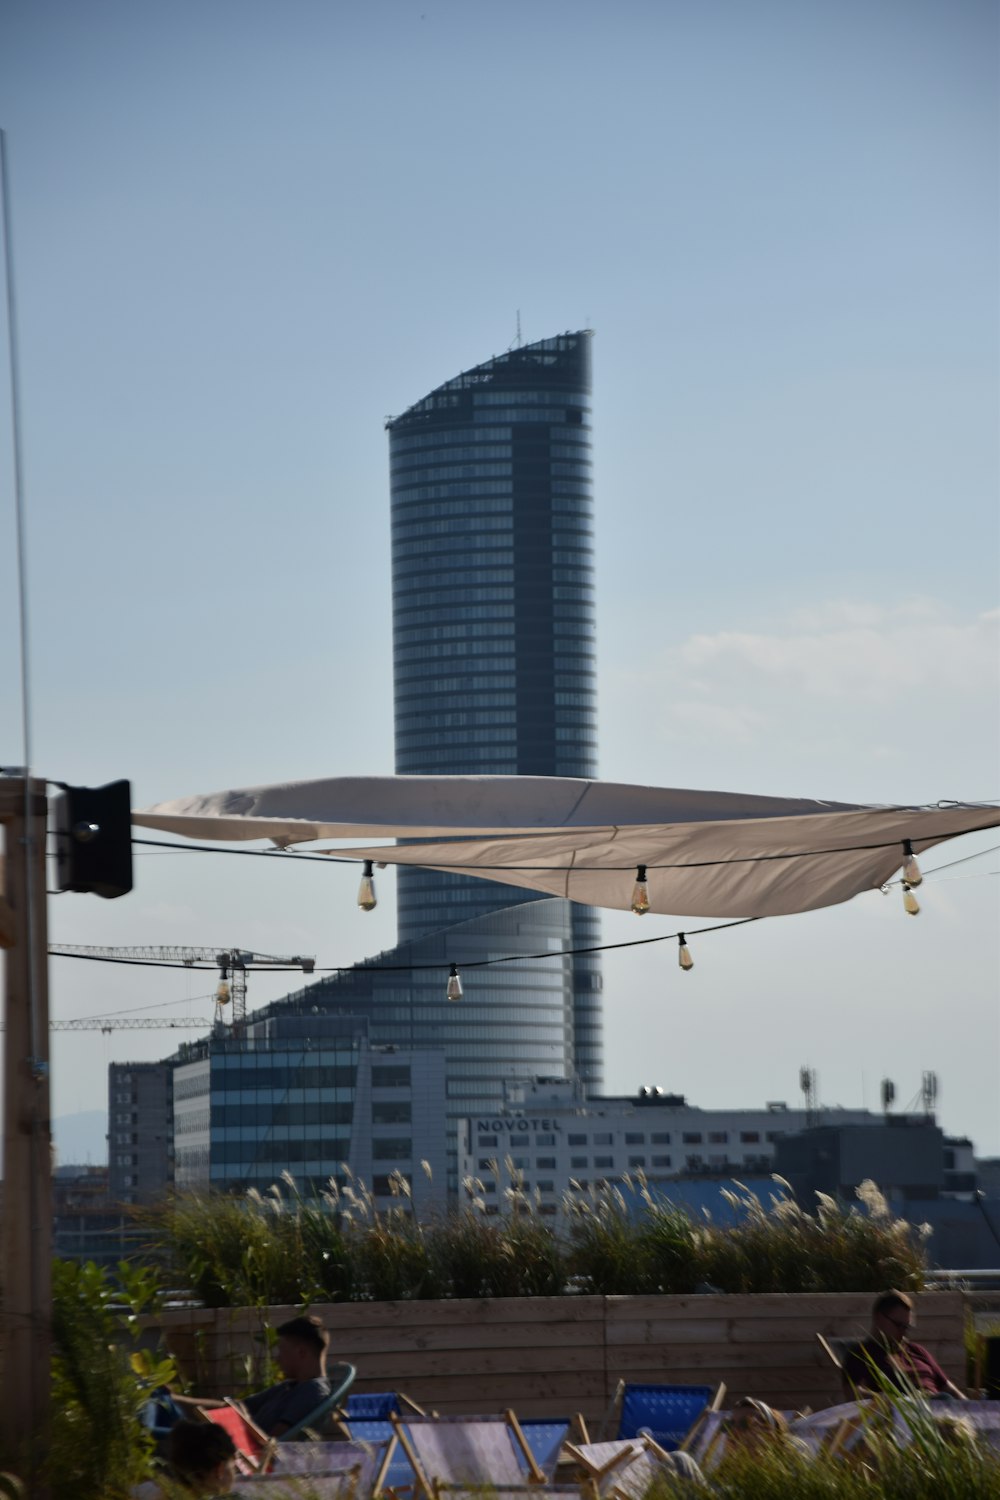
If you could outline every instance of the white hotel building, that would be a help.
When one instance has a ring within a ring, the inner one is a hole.
[[[582,1087],[576,1080],[539,1078],[508,1084],[502,1110],[462,1120],[459,1133],[459,1180],[476,1179],[481,1183],[487,1213],[500,1213],[513,1168],[519,1183],[547,1216],[557,1214],[571,1180],[584,1189],[641,1169],[650,1181],[693,1176],[759,1175],[771,1172],[777,1138],[816,1125],[880,1124],[883,1118],[865,1109],[792,1109],[782,1102],[770,1102],[760,1109],[705,1110],[688,1104],[684,1097],[648,1087],[629,1097],[584,1098]]]

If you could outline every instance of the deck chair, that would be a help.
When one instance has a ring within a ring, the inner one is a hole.
[[[295,1444],[279,1449],[274,1458],[273,1473],[277,1476],[328,1474],[356,1471],[358,1493],[366,1497],[382,1490],[391,1458],[390,1444],[394,1446],[395,1438],[376,1446],[360,1443],[330,1442],[321,1441]]]
[[[861,1338],[832,1336],[828,1338],[818,1331],[816,1337],[820,1347],[838,1372],[841,1388],[845,1396],[849,1396],[851,1392],[850,1384],[844,1372],[844,1362],[849,1354],[858,1349],[863,1342]]]
[[[340,1406],[356,1376],[356,1366],[343,1362],[334,1365],[328,1375],[332,1390],[313,1410],[279,1436],[278,1442],[282,1444],[296,1441],[320,1431],[330,1414]]]
[[[362,1393],[352,1392],[342,1404],[338,1415],[345,1423],[362,1420],[388,1420],[393,1413],[401,1414],[408,1413],[420,1416],[426,1415],[425,1411],[401,1391],[374,1393]]]
[[[713,1394],[712,1387],[691,1385],[657,1385],[624,1383],[617,1438],[628,1439],[647,1434],[666,1451],[678,1448],[695,1422],[712,1401],[719,1407],[726,1387],[721,1387]]]
[[[415,1477],[412,1465],[404,1449],[400,1446],[397,1432],[391,1420],[351,1421],[349,1437],[352,1444],[379,1453],[386,1452],[385,1470],[380,1474],[380,1487],[391,1490],[410,1489],[415,1485]]]
[[[577,1441],[588,1442],[589,1438],[583,1416],[578,1413],[571,1418],[553,1419],[540,1418],[520,1419],[520,1426],[526,1441],[539,1467],[549,1481],[553,1480],[565,1444],[571,1436]],[[523,1470],[528,1473],[528,1462],[522,1458]]]
[[[690,1452],[702,1426],[714,1416],[719,1413],[727,1392],[727,1388],[724,1382],[720,1382],[708,1404],[694,1420],[688,1431],[677,1446],[678,1450]]]
[[[643,1450],[634,1460],[614,1470],[607,1493],[610,1500],[643,1500],[651,1488],[666,1479],[681,1480],[706,1488],[706,1482],[697,1463],[686,1453],[665,1450],[650,1439],[646,1439]]]
[[[296,1476],[266,1475],[239,1479],[230,1493],[252,1500],[314,1500],[363,1500],[367,1493],[359,1487],[358,1478],[355,1468],[342,1471]]]
[[[644,1452],[645,1439],[618,1439],[586,1444],[566,1443],[566,1454],[578,1467],[585,1478],[593,1483],[600,1493],[605,1493],[612,1481],[612,1477],[637,1459]]]
[[[543,1484],[546,1477],[535,1458],[513,1411],[509,1410],[499,1416],[401,1418],[394,1414],[391,1421],[413,1470],[418,1488],[427,1500],[434,1500],[441,1486],[489,1486],[491,1490],[519,1490],[524,1486],[525,1463],[530,1484]]]
[[[266,1472],[277,1448],[277,1443],[259,1428],[239,1405],[227,1397],[222,1407],[193,1407],[192,1412],[198,1418],[222,1427],[229,1435],[235,1445],[237,1472],[245,1476]]]

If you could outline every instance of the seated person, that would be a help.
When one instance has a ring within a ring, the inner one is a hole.
[[[316,1316],[298,1316],[277,1327],[276,1360],[285,1378],[282,1382],[246,1398],[240,1404],[257,1428],[269,1436],[278,1438],[314,1410],[332,1391],[326,1372],[326,1362],[330,1335]],[[182,1410],[186,1406],[217,1407],[227,1404],[218,1400],[173,1396],[173,1403]]]
[[[879,1391],[887,1384],[907,1393],[917,1391],[929,1395],[946,1394],[964,1401],[965,1395],[948,1377],[928,1350],[907,1337],[915,1322],[913,1300],[902,1291],[890,1291],[878,1297],[873,1305],[871,1334],[845,1357],[842,1371],[845,1388],[851,1396],[868,1390]]]
[[[724,1427],[727,1438],[727,1453],[738,1451],[756,1453],[771,1446],[781,1447],[788,1452],[795,1452],[808,1457],[808,1449],[800,1440],[790,1434],[787,1420],[784,1414],[764,1402],[749,1396],[745,1396],[736,1402]]]
[[[277,1385],[248,1397],[242,1404],[255,1424],[270,1436],[279,1437],[317,1407],[331,1393],[331,1385],[325,1373],[329,1336],[321,1321],[313,1316],[298,1316],[279,1326],[275,1357],[286,1379]]]

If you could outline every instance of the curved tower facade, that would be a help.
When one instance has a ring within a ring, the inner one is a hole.
[[[590,332],[580,330],[514,349],[448,381],[390,422],[396,769],[399,774],[595,775],[597,750],[594,574],[590,434]],[[562,1016],[566,1053],[550,1072],[577,1072],[591,1093],[602,1086],[600,975],[597,958],[583,956],[564,966],[548,965],[551,979],[526,984],[516,965],[489,972],[492,1020],[482,1019],[492,1036],[496,1071],[523,1074],[515,1011],[530,1032],[529,1010],[550,1037]],[[399,942],[413,943],[460,923],[467,941],[480,920],[483,943],[491,928],[510,929],[496,914],[538,899],[500,884],[404,868],[398,874]],[[542,948],[584,947],[600,942],[596,916],[590,909],[546,900]],[[469,1028],[472,1006],[454,1017],[453,1026]],[[506,952],[498,929],[491,947]],[[497,1028],[511,1029],[506,1043]],[[541,911],[528,924],[537,930]]]

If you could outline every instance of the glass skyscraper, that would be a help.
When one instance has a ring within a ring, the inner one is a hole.
[[[396,769],[399,774],[490,774],[592,777],[596,775],[596,673],[590,405],[590,332],[580,330],[518,347],[446,382],[388,423],[391,473]],[[532,900],[508,886],[436,872],[402,868],[397,874],[401,943]],[[602,1071],[599,969],[593,957],[580,957],[569,968],[567,1071],[575,1071],[592,1092],[599,1087]],[[553,943],[583,948],[600,940],[593,911],[548,901]]]

